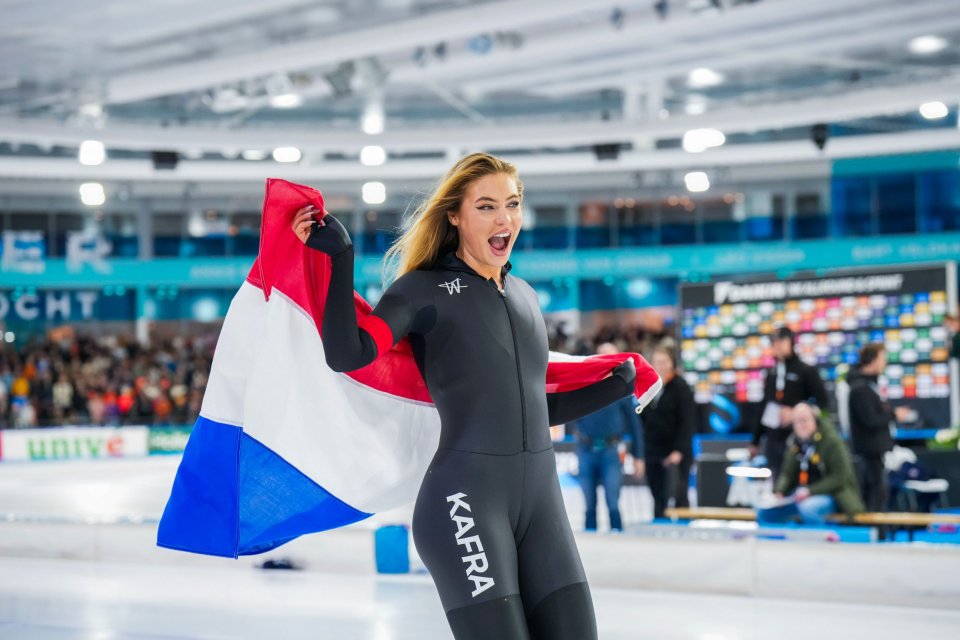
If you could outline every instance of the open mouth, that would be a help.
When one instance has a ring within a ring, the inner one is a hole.
[[[497,234],[488,239],[488,242],[494,254],[500,256],[505,255],[510,242],[511,234],[510,232],[502,232],[504,233]]]

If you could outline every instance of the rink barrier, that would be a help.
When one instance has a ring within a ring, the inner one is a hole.
[[[906,544],[902,545],[824,543],[823,533],[790,532],[789,541],[774,540],[740,530],[636,524],[634,517],[623,511],[628,534],[576,533],[577,543],[591,586],[693,593],[748,595],[816,601],[883,604],[953,609],[960,600],[960,549],[953,545]],[[0,557],[69,559],[116,563],[230,567],[248,571],[265,558],[249,557],[234,560],[179,553],[155,547],[158,520],[139,508],[103,516],[24,514],[0,515]],[[373,521],[300,538],[279,550],[307,570],[348,575],[370,575],[376,572],[373,546],[376,526],[410,523],[412,506]],[[582,516],[582,496],[577,486],[563,491],[571,522]],[[414,545],[409,546],[411,574],[422,574],[424,570]],[[171,474],[175,460],[150,469]],[[625,491],[624,509],[640,498]],[[148,500],[162,507],[165,489]],[[42,503],[37,509],[55,508],[52,503]],[[583,525],[574,521],[575,531]]]
[[[740,595],[813,601],[955,609],[960,597],[960,553],[954,545],[894,545],[825,543],[814,540],[787,542],[713,531],[670,531],[668,526],[657,535],[576,533],[577,543],[591,586],[689,593]],[[102,518],[91,524],[63,524],[70,518],[16,518],[8,521],[0,517],[0,557],[53,558],[119,563],[231,567],[246,571],[265,560],[261,557],[232,560],[179,553],[155,547],[156,525],[136,518]],[[349,527],[295,540],[283,548],[281,553],[307,570],[348,575],[371,575],[377,571],[371,545],[375,533],[368,527]],[[410,553],[411,573],[423,574],[423,567],[411,544]]]
[[[137,526],[146,525],[157,525],[160,519],[156,516],[136,515],[107,517],[103,516],[70,516],[64,515],[0,513],[0,523],[40,524],[49,525],[77,525],[100,526],[133,525]]]

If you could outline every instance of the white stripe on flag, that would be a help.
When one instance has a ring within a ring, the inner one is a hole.
[[[374,513],[412,502],[439,441],[439,415],[432,405],[406,399],[361,385],[344,374],[331,371],[325,363],[322,342],[311,317],[275,289],[267,302],[258,288],[245,282],[227,313],[231,331],[221,334],[217,355],[237,352],[252,351],[249,357],[231,356],[230,366],[243,364],[247,374],[242,414],[244,431],[265,445],[335,496],[358,510]],[[238,370],[221,377],[213,390],[206,390],[210,408],[224,415],[226,403],[233,402],[243,381]],[[249,324],[255,330],[237,329],[233,324]]]
[[[219,422],[238,426],[244,425],[244,396],[248,379],[254,368],[261,337],[265,332],[266,316],[262,291],[245,281],[232,300],[219,336],[209,378],[200,413],[209,419]]]

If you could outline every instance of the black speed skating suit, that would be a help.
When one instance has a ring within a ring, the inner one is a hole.
[[[597,633],[590,593],[562,499],[548,426],[577,419],[632,392],[635,375],[632,359],[615,369],[613,375],[581,390],[547,395],[544,383],[548,357],[547,334],[535,291],[524,281],[503,271],[503,292],[451,252],[441,257],[432,269],[411,271],[394,281],[372,312],[390,328],[390,345],[408,335],[416,362],[441,418],[440,445],[421,484],[413,515],[413,535],[417,550],[432,575],[455,637],[459,640],[489,639],[591,640]],[[348,245],[332,257],[331,280],[322,321],[322,335],[327,361],[337,371],[351,371],[374,361],[379,347],[368,329],[358,328],[353,303],[353,251]],[[340,225],[327,217],[327,226],[316,226],[306,244],[330,253],[330,228]]]

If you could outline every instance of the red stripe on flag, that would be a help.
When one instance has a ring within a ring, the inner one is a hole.
[[[366,331],[372,336],[377,348],[377,355],[381,356],[387,352],[393,344],[393,340],[392,331],[383,319],[378,316],[372,314],[368,314],[360,319],[358,324],[360,328]]]

